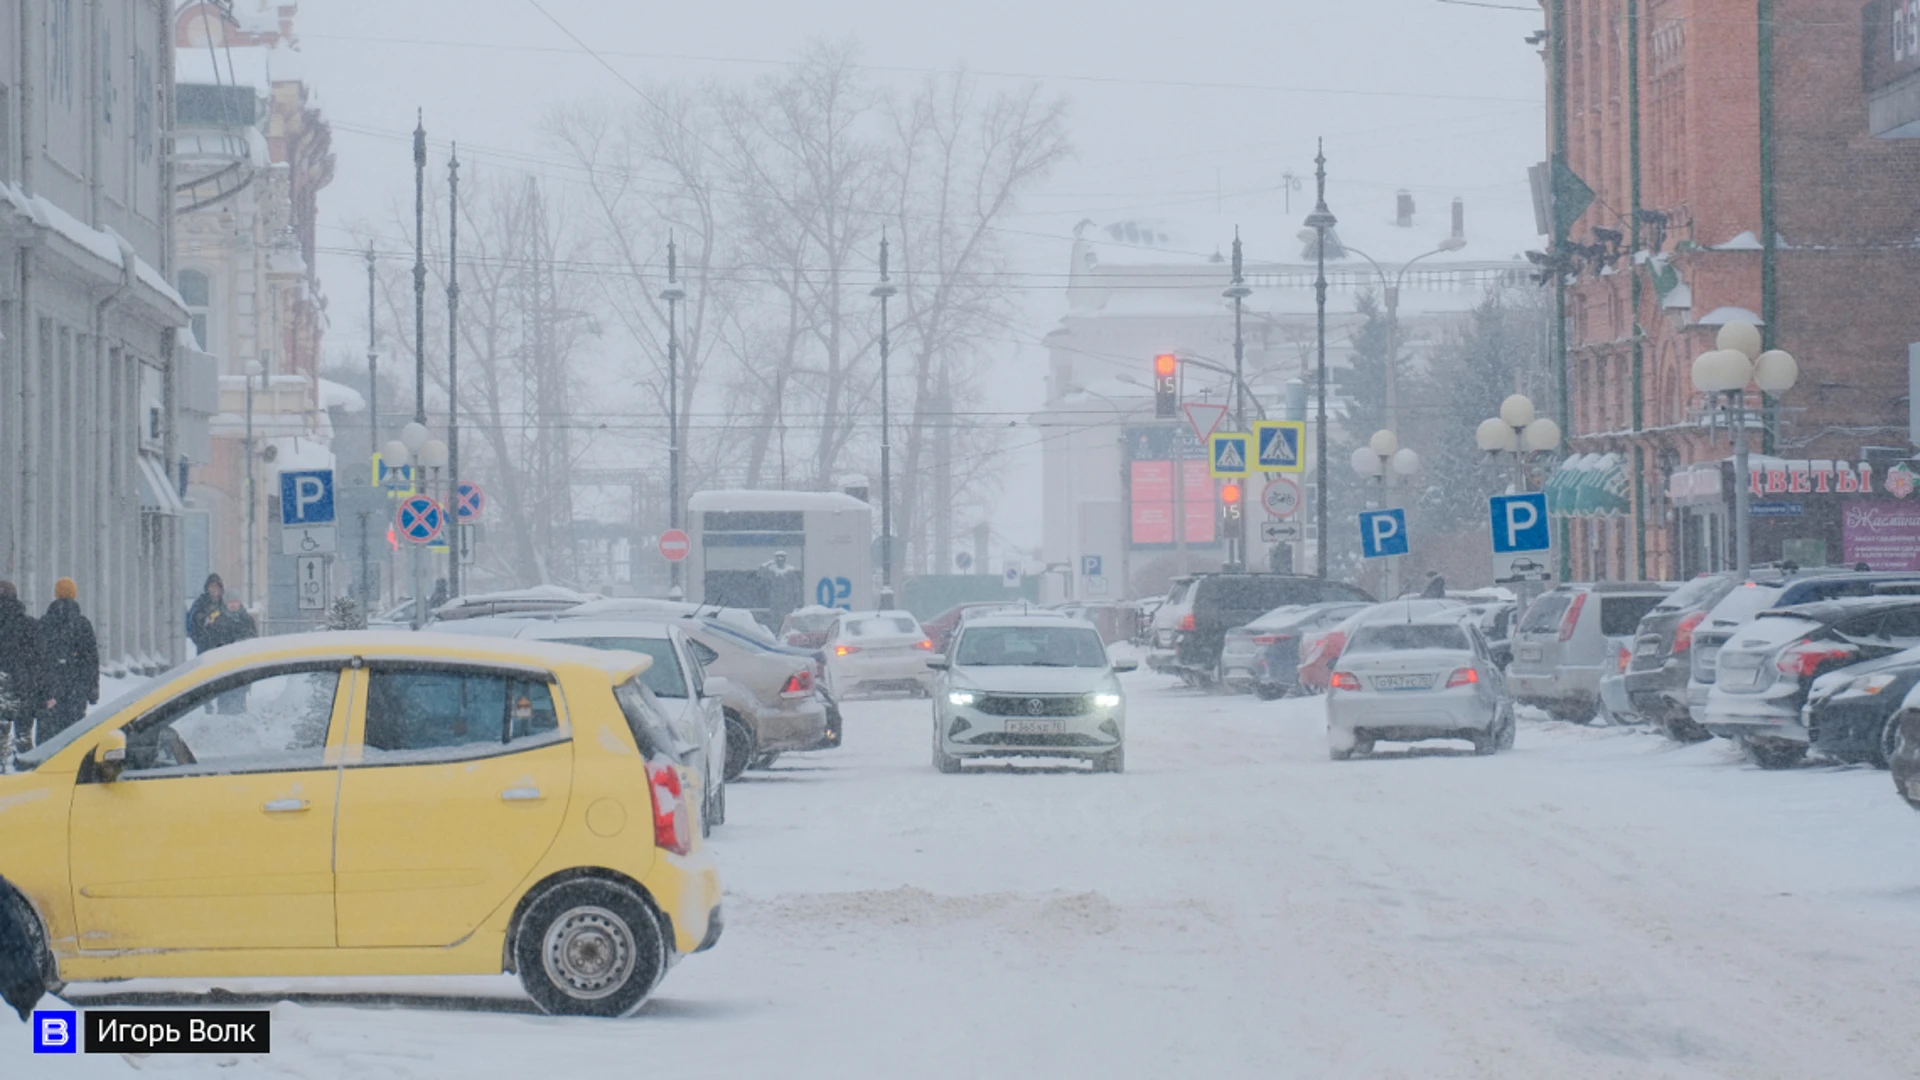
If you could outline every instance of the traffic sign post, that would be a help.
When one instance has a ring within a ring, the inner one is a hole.
[[[1081,558],[1082,575],[1087,577],[1094,578],[1103,576],[1103,555],[1086,555]]]
[[[1359,517],[1363,559],[1371,559],[1407,555],[1410,549],[1404,508],[1362,512]]]
[[[1190,403],[1182,407],[1199,442],[1206,443],[1217,430],[1228,411],[1228,407],[1224,405],[1199,403]]]
[[[1247,477],[1251,471],[1250,465],[1253,455],[1253,436],[1249,433],[1216,433],[1209,438],[1209,468],[1211,477],[1234,479]]]
[[[291,472],[282,472],[280,476],[282,525],[287,527],[332,524],[335,519],[333,489],[333,471],[329,469]]]
[[[479,525],[462,523],[457,525],[455,529],[456,538],[455,543],[459,565],[470,566],[475,562],[475,549]]]
[[[326,606],[327,582],[327,558],[317,555],[305,555],[296,559],[297,575],[298,607],[302,610],[324,610]]]
[[[1298,483],[1288,478],[1275,478],[1266,485],[1262,493],[1262,503],[1268,514],[1277,518],[1289,518],[1298,512],[1302,503],[1302,493]]]
[[[1306,466],[1304,421],[1261,421],[1254,425],[1257,450],[1257,469],[1266,472],[1303,473]]]
[[[1301,538],[1301,528],[1298,522],[1285,520],[1269,520],[1261,523],[1261,539],[1263,543],[1271,544],[1296,541]]]
[[[1492,497],[1489,501],[1492,536],[1494,583],[1499,584],[1552,581],[1551,568],[1552,529],[1547,512],[1547,497],[1543,492]]]
[[[689,555],[691,546],[690,539],[687,533],[679,529],[671,529],[661,535],[658,544],[659,551],[663,558],[670,562],[676,563],[685,560]]]
[[[396,519],[396,526],[401,537],[415,544],[424,545],[432,542],[441,532],[444,524],[441,507],[433,498],[423,495],[413,495],[401,503]]]
[[[1023,572],[1021,564],[1010,562],[1003,567],[1003,586],[1010,589],[1019,589],[1023,580]]]
[[[372,457],[372,478],[374,486],[385,489],[390,497],[398,498],[413,494],[413,470],[411,464],[401,465],[389,465],[383,461],[380,454],[376,453]]]
[[[478,484],[463,480],[458,486],[455,501],[455,510],[458,521],[463,523],[479,519],[483,512],[486,504],[485,494]]]
[[[333,525],[318,526],[284,527],[281,534],[283,554],[291,556],[330,554],[337,552],[337,527]]]

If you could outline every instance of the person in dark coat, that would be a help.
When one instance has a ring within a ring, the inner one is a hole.
[[[225,611],[224,583],[218,574],[209,574],[204,584],[202,593],[196,598],[189,611],[187,621],[187,634],[199,653],[203,654],[223,643],[224,627],[216,628],[216,624]]]
[[[209,624],[215,631],[210,649],[257,637],[257,624],[245,607],[237,600],[227,600],[219,616]],[[247,710],[248,687],[242,686],[217,696],[218,712],[225,714],[244,714]]]
[[[1421,594],[1421,598],[1442,599],[1446,598],[1446,585],[1444,577],[1436,571],[1428,571],[1426,584]]]
[[[0,758],[8,757],[7,751],[13,748],[24,750],[32,746],[32,720],[46,705],[46,695],[43,688],[44,670],[38,626],[19,599],[16,587],[9,581],[0,581]]]
[[[45,692],[50,703],[40,721],[37,739],[42,742],[83,718],[89,705],[99,700],[99,654],[94,630],[77,603],[77,585],[72,579],[63,577],[56,582],[54,600],[40,621],[39,629],[43,659],[46,665]]]

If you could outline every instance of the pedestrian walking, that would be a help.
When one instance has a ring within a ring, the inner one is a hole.
[[[48,739],[84,717],[88,707],[99,700],[99,656],[96,636],[90,622],[83,614],[77,600],[77,586],[73,579],[64,577],[55,583],[55,598],[39,622],[42,657],[45,664],[45,693],[48,703],[38,726],[37,741]]]
[[[227,636],[227,627],[219,622],[226,615],[226,602],[224,596],[224,584],[219,574],[209,574],[204,584],[202,593],[195,600],[187,615],[187,634],[199,653],[203,654],[231,640]]]
[[[258,633],[256,621],[238,600],[229,599],[217,619],[210,622],[217,632],[212,648],[227,645],[256,637]],[[248,687],[244,685],[217,696],[217,711],[224,714],[244,714],[247,710]]]
[[[0,766],[8,765],[15,750],[27,750],[34,744],[32,719],[47,705],[43,688],[44,670],[37,622],[26,612],[13,582],[0,580]]]

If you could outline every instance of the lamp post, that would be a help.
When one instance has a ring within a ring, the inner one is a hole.
[[[669,316],[668,353],[668,400],[670,473],[669,482],[669,525],[671,529],[680,529],[681,483],[681,463],[678,376],[677,306],[685,297],[685,290],[677,283],[677,255],[674,239],[670,233],[668,248],[668,284],[659,297],[667,303]],[[682,595],[682,563],[669,562],[671,593],[676,600]]]
[[[1232,282],[1222,295],[1232,301],[1234,314],[1234,367],[1233,371],[1236,431],[1247,432],[1246,409],[1246,388],[1244,376],[1244,342],[1242,328],[1243,301],[1252,291],[1244,282],[1242,244],[1236,227],[1232,251]],[[1247,552],[1248,546],[1246,515],[1243,511],[1237,519],[1236,534],[1231,538],[1232,550],[1231,563],[1243,572],[1248,564]]]
[[[263,366],[257,361],[248,361],[245,366],[245,427],[244,448],[246,467],[247,517],[247,601],[250,606],[256,603],[257,515],[256,468],[255,461],[257,456],[254,432],[254,380],[263,375]]]
[[[1318,577],[1328,577],[1328,545],[1329,519],[1327,453],[1327,412],[1326,313],[1328,284],[1325,271],[1327,233],[1338,223],[1325,201],[1326,178],[1323,139],[1316,154],[1317,203],[1315,209],[1304,222],[1316,235],[1316,322],[1318,398],[1316,416],[1317,537],[1315,546]]]
[[[1521,493],[1529,487],[1524,465],[1528,454],[1553,450],[1560,442],[1561,432],[1558,424],[1550,419],[1537,417],[1534,404],[1523,394],[1513,394],[1502,402],[1499,416],[1486,419],[1479,424],[1475,433],[1476,442],[1480,449],[1489,453],[1510,453],[1514,455],[1512,490]]]
[[[1690,376],[1696,389],[1706,396],[1710,404],[1727,414],[1734,455],[1734,515],[1736,571],[1744,579],[1751,571],[1751,531],[1749,481],[1749,441],[1746,430],[1746,390],[1750,383],[1766,394],[1778,395],[1792,388],[1797,381],[1797,361],[1783,350],[1762,351],[1761,332],[1750,323],[1735,322],[1724,325],[1717,335],[1716,348],[1695,357]]]
[[[1385,509],[1387,501],[1387,480],[1389,476],[1411,476],[1419,470],[1421,463],[1417,452],[1399,445],[1397,435],[1389,428],[1374,432],[1367,445],[1355,448],[1351,456],[1351,467],[1362,477],[1379,479],[1380,483],[1380,506]],[[1385,598],[1392,599],[1400,594],[1399,557],[1387,558]]]
[[[881,538],[882,585],[880,605],[884,611],[893,607],[893,536],[891,526],[891,474],[889,362],[890,348],[888,302],[898,291],[890,282],[888,260],[889,245],[884,229],[880,247],[879,269],[880,281],[869,293],[880,303],[880,336],[881,472],[882,533]]]

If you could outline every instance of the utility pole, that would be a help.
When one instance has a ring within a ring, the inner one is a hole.
[[[1327,403],[1328,381],[1326,352],[1327,340],[1326,317],[1328,284],[1325,271],[1327,233],[1338,221],[1328,208],[1325,197],[1326,181],[1324,143],[1321,139],[1316,156],[1317,203],[1305,224],[1316,233],[1316,280],[1317,356],[1316,375],[1318,386],[1316,421],[1317,530],[1316,553],[1317,575],[1323,579],[1328,578],[1328,552],[1330,533],[1328,493],[1329,476],[1327,446]]]
[[[1550,189],[1557,195],[1561,176],[1568,172],[1567,107],[1567,53],[1566,0],[1552,0],[1548,6],[1549,60],[1552,131],[1550,174]],[[1552,251],[1555,257],[1552,355],[1558,411],[1562,426],[1562,453],[1566,448],[1566,439],[1573,434],[1568,371],[1567,311],[1566,274],[1556,267],[1567,249],[1569,222],[1563,223],[1558,208],[1549,202]],[[1557,536],[1560,557],[1559,580],[1568,581],[1572,576],[1570,516],[1561,516]]]
[[[677,281],[677,251],[671,232],[668,247],[668,284],[659,297],[668,304],[669,318],[668,357],[668,394],[670,475],[669,482],[669,524],[672,529],[681,528],[681,461],[678,378],[677,306],[686,294]],[[672,590],[682,593],[682,563],[672,561],[670,568]]]
[[[893,535],[891,525],[890,420],[889,365],[890,346],[888,314],[888,300],[898,292],[890,283],[888,262],[889,244],[883,227],[879,261],[880,281],[871,291],[870,295],[879,299],[881,319],[880,346],[881,376],[881,402],[882,534],[881,539],[882,569],[882,594],[879,605],[884,609],[891,608],[893,603]]]
[[[457,364],[459,292],[457,268],[458,200],[457,142],[450,148],[449,173],[449,254],[447,295],[449,324],[448,333],[448,435],[449,500],[447,527],[454,531],[449,546],[447,577],[449,598],[461,596],[459,485],[460,477]]]
[[[380,452],[379,429],[377,364],[376,256],[371,240],[365,255],[368,283],[368,316],[369,320],[367,357],[369,378],[368,406],[369,418],[369,450],[370,458]]]
[[[1244,342],[1242,330],[1243,301],[1252,291],[1244,283],[1242,244],[1236,225],[1232,258],[1232,283],[1223,295],[1233,301],[1235,335],[1234,340],[1234,391],[1236,431],[1247,432],[1244,372]],[[1234,547],[1232,562],[1244,571],[1248,569],[1248,534],[1245,491],[1243,487],[1243,497],[1236,507],[1238,513],[1236,535],[1230,539]]]
[[[426,134],[422,119],[417,121],[413,144],[414,161],[416,169],[416,259],[413,271],[416,306],[415,349],[416,373],[416,393],[414,422],[424,426],[426,419],[424,408],[424,312],[427,270],[424,261],[424,173],[427,157]]]

